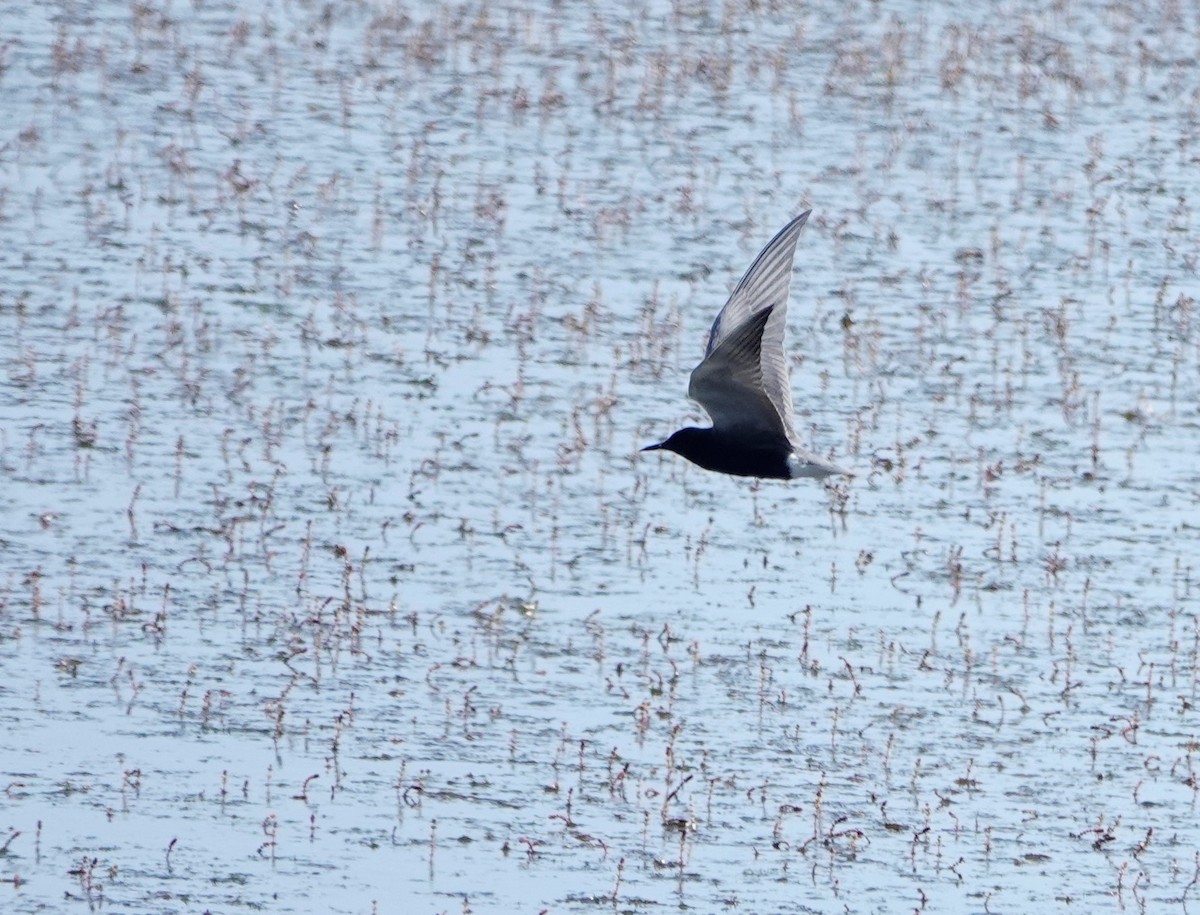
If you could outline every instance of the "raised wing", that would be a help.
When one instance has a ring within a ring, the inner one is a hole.
[[[712,419],[714,429],[741,434],[746,437],[766,436],[791,438],[791,434],[775,404],[764,389],[762,349],[765,329],[772,319],[774,308],[769,306],[748,317],[744,324],[728,333],[691,373],[688,395],[703,407]]]
[[[703,369],[711,356],[754,317],[764,312],[768,314],[760,339],[761,388],[775,408],[786,435],[793,439],[794,415],[787,362],[783,348],[787,307],[795,250],[799,234],[812,210],[807,210],[788,223],[763,249],[741,279],[713,323],[706,349],[705,359],[692,375],[692,388],[697,386],[696,374]],[[692,394],[693,398],[709,408],[702,399]]]

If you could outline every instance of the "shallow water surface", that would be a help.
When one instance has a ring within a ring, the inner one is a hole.
[[[224,912],[870,912],[1189,911],[1200,889],[1198,691],[1200,636],[1194,587],[1200,383],[1195,314],[1200,73],[1195,66],[1196,11],[1111,4],[680,3],[586,10],[562,5],[148,4],[30,6],[0,24],[0,356],[2,805],[0,867],[5,911]],[[684,395],[709,322],[761,244],[804,206],[815,208],[799,246],[788,333],[801,437],[859,471],[853,479],[788,485],[726,478],[638,448],[702,417]]]

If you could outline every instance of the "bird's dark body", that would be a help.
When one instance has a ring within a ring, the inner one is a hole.
[[[765,437],[755,439],[736,434],[723,433],[711,428],[688,427],[675,432],[664,442],[652,448],[675,452],[706,470],[741,476],[787,480],[792,478],[789,460],[792,450],[786,439]]]

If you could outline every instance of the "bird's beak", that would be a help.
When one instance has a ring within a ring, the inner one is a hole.
[[[659,450],[663,448],[663,443],[659,443],[646,446],[640,449],[640,450],[644,452],[646,451]]]

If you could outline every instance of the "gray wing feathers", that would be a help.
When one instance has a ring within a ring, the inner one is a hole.
[[[774,317],[775,309],[770,306],[756,313],[721,340],[692,373],[689,386],[689,396],[704,407],[712,419],[714,427],[726,431],[739,430],[748,435],[791,435],[776,405],[765,389],[763,349],[764,333]]]
[[[799,234],[812,211],[805,211],[790,222],[770,241],[747,270],[713,323],[706,349],[706,356],[751,315],[769,306],[780,306],[777,310],[780,318],[784,317],[793,267],[794,253]]]
[[[693,380],[715,352],[752,317],[764,312],[769,312],[760,336],[760,385],[777,412],[784,432],[789,438],[793,438],[794,416],[787,361],[783,347],[787,306],[795,249],[799,234],[812,211],[805,211],[790,222],[768,243],[749,268],[714,321],[709,337],[705,359],[693,374]]]

